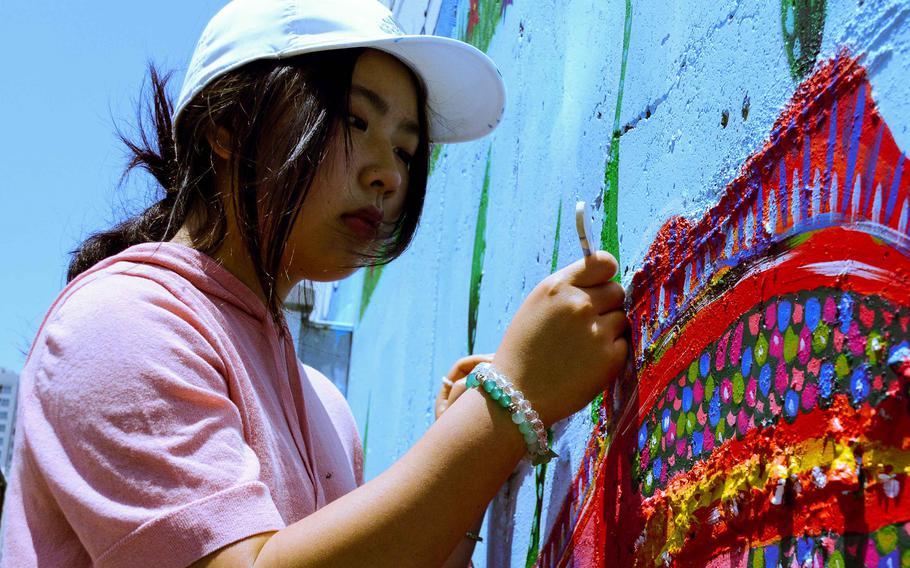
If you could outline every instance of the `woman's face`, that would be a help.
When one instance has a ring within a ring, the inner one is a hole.
[[[336,136],[328,158],[319,169],[290,235],[283,261],[291,286],[300,280],[329,281],[343,278],[354,272],[364,256],[376,251],[377,238],[387,237],[402,213],[409,180],[409,163],[419,145],[418,96],[412,73],[399,60],[381,51],[367,50],[358,60],[353,71],[350,101],[350,153],[346,158],[343,134]]]

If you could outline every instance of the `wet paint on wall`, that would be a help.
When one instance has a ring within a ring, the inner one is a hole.
[[[664,224],[632,281],[630,314],[636,363],[634,373],[624,377],[612,426],[616,434],[605,452],[593,437],[571,490],[538,561],[540,566],[689,565],[760,566],[817,560],[821,566],[842,561],[874,566],[910,554],[901,532],[910,526],[910,436],[910,376],[906,373],[910,338],[910,179],[903,174],[908,162],[875,105],[866,72],[858,60],[844,53],[823,65],[802,84],[776,122],[767,145],[748,160],[718,202],[696,224],[675,216]]]

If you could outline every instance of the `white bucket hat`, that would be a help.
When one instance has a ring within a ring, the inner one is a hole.
[[[482,52],[467,43],[445,37],[405,34],[388,9],[376,0],[233,0],[214,16],[205,29],[193,54],[174,113],[175,125],[187,104],[216,78],[255,60],[288,58],[307,53],[337,49],[365,47],[378,49],[392,54],[413,70],[426,87],[429,109],[429,135],[432,142],[445,143],[467,141],[485,136],[496,128],[504,112],[505,87],[495,64]]]

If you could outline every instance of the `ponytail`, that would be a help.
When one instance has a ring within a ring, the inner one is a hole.
[[[66,274],[68,282],[98,262],[139,243],[170,240],[182,225],[185,217],[185,206],[178,207],[178,165],[171,117],[174,106],[167,93],[167,86],[172,74],[161,75],[151,63],[149,69],[151,100],[139,106],[137,113],[138,139],[134,141],[118,128],[117,135],[128,151],[130,157],[120,183],[136,168],[144,170],[154,177],[163,193],[157,201],[143,212],[118,224],[113,228],[90,235],[74,252]]]

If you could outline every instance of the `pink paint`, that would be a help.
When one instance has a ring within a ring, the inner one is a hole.
[[[701,380],[696,381],[693,387],[693,405],[700,405],[703,399],[704,393],[704,387]]]
[[[718,342],[715,360],[715,369],[718,371],[722,371],[726,364],[726,354],[729,338],[729,333],[725,333]]]
[[[703,439],[703,454],[708,455],[714,449],[715,443],[715,436],[713,431],[709,428],[705,428]]]
[[[746,412],[745,408],[741,408],[737,416],[737,428],[740,434],[743,435],[749,430],[749,417]]]
[[[640,456],[640,467],[642,470],[646,470],[649,464],[650,460],[650,444],[645,444]]]
[[[808,363],[811,355],[811,332],[805,325],[800,333],[797,355],[797,358],[800,364],[805,365]]]
[[[835,328],[832,335],[835,352],[839,352],[842,351],[844,341],[845,337],[839,328]]]
[[[750,377],[746,385],[745,392],[745,401],[748,406],[751,407],[755,406],[756,402],[757,390],[757,382],[755,377]]]
[[[803,308],[802,304],[798,303],[794,303],[793,306],[792,320],[794,324],[798,324],[802,323],[803,315]]]
[[[792,375],[790,383],[791,388],[796,391],[801,391],[803,387],[804,383],[804,375],[803,371],[795,367],[792,371]]]
[[[728,426],[733,427],[736,423],[737,419],[737,415],[732,412],[732,411],[727,414],[726,418],[726,422]]]
[[[771,413],[776,415],[781,413],[781,407],[777,395],[773,392],[769,392],[768,400],[769,406]]]
[[[700,425],[704,426],[706,422],[707,418],[707,416],[702,407],[703,406],[699,406],[696,415],[697,420]]]
[[[783,338],[780,332],[775,328],[771,335],[769,346],[769,353],[771,356],[779,359],[783,359]]]
[[[817,377],[819,376],[819,372],[821,363],[820,359],[816,358],[811,358],[807,365],[807,370],[812,376]]]
[[[777,313],[777,303],[772,303],[767,305],[765,312],[764,323],[765,321],[765,329],[769,330],[775,327],[776,323]]]
[[[731,365],[738,365],[742,350],[742,342],[744,330],[744,325],[741,321],[734,332],[729,354]]]
[[[725,378],[721,385],[720,392],[721,398],[724,404],[729,404],[732,398],[732,383],[729,378]]]
[[[833,298],[829,296],[825,301],[822,313],[822,318],[826,323],[830,324],[835,322],[837,318],[837,307],[835,302]]]
[[[804,411],[808,411],[814,408],[816,404],[818,391],[817,387],[814,383],[810,383],[803,388],[801,400]]]
[[[852,321],[847,336],[847,343],[850,350],[853,355],[858,356],[862,355],[865,351],[866,343],[866,336],[861,333],[857,321]]]
[[[790,381],[787,371],[786,365],[782,362],[777,365],[775,376],[775,389],[782,397],[786,391]]]
[[[757,335],[759,331],[759,327],[761,316],[758,312],[749,317],[748,322],[750,332],[753,337]]]
[[[681,457],[683,456],[685,452],[688,445],[687,441],[688,440],[684,437],[677,440],[676,449],[676,454]]]

